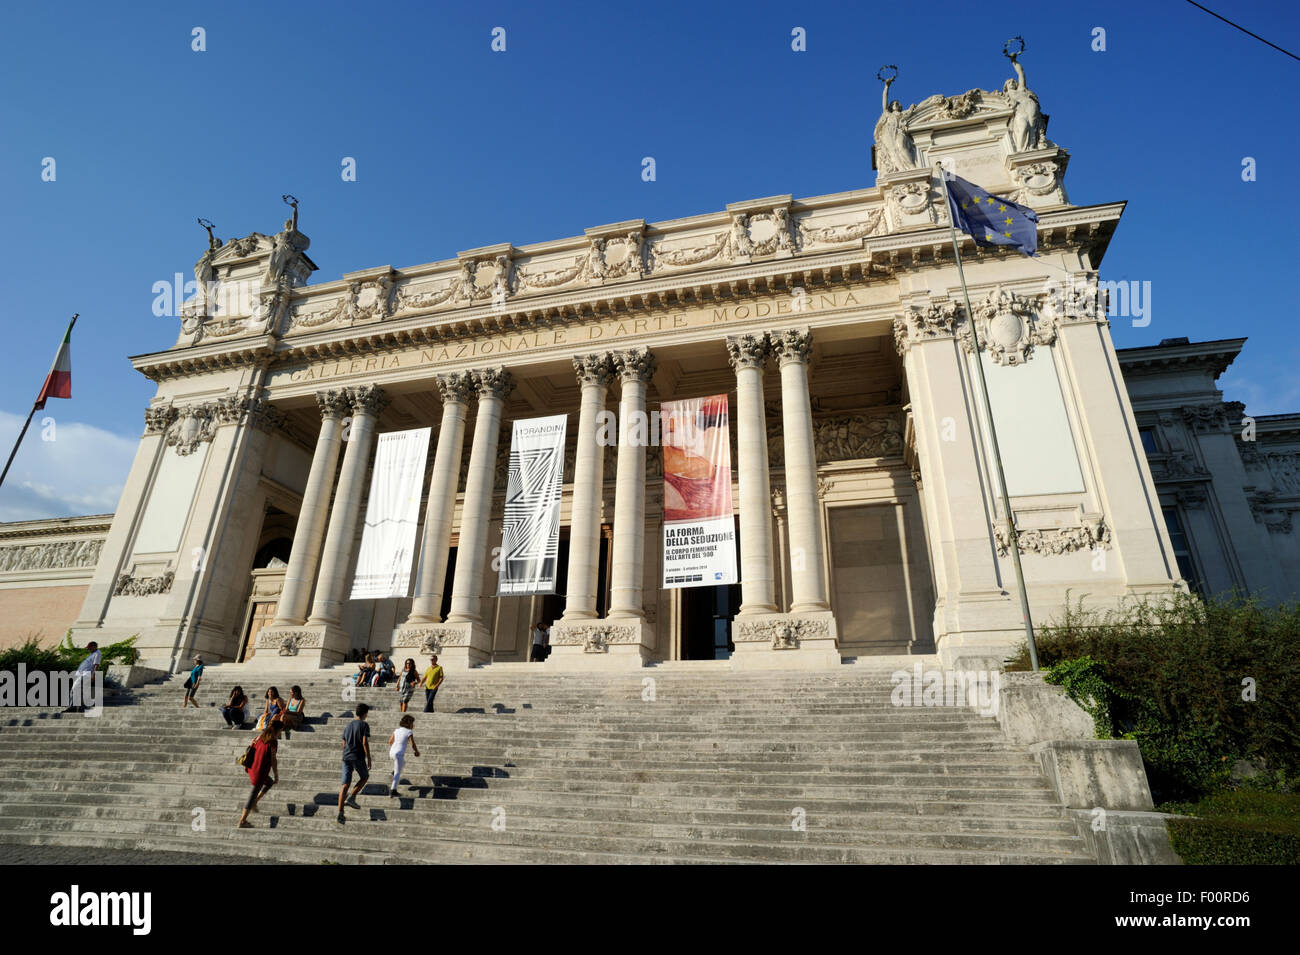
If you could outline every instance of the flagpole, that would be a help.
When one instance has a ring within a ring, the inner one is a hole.
[[[0,486],[2,486],[33,418],[41,403],[39,397],[33,405],[21,430],[0,476]],[[62,350],[62,343],[68,339],[78,317],[79,313],[73,316],[65,333],[65,338],[60,340],[60,345],[50,369],[52,373],[57,364],[59,355]]]
[[[1011,506],[981,354],[979,336],[964,274],[947,179],[942,164],[937,163],[938,177],[943,184],[949,217],[949,227],[973,345],[982,404],[989,431],[991,450],[1001,492],[1001,502],[1006,520],[1008,541],[1012,556],[1023,616],[1031,669],[1038,672],[1039,667],[1036,641],[1021,562],[1017,532]]]

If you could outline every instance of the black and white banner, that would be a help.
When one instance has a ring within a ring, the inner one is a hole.
[[[408,596],[415,546],[420,502],[431,429],[425,428],[379,434],[360,550],[350,599],[376,599]]]
[[[559,530],[567,415],[558,415],[514,421],[504,513],[499,578],[499,595],[546,594],[555,593],[558,564]]]

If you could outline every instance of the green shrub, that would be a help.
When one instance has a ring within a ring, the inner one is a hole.
[[[1040,665],[1048,671],[1044,678],[1063,686],[1069,695],[1093,716],[1101,738],[1132,738],[1141,749],[1153,791],[1158,799],[1190,798],[1227,786],[1240,762],[1260,771],[1250,784],[1254,788],[1289,789],[1300,772],[1300,729],[1291,709],[1300,697],[1300,603],[1269,608],[1253,600],[1232,597],[1206,600],[1180,593],[1172,599],[1130,603],[1121,610],[1101,613],[1083,608],[1082,601],[1067,606],[1061,620],[1042,628],[1038,636]],[[1027,648],[1022,647],[1007,669],[1028,669]],[[1253,688],[1254,700],[1246,700],[1247,685]]]
[[[1185,863],[1209,865],[1271,864],[1300,865],[1300,795],[1239,790],[1220,793],[1192,803],[1161,804],[1160,810],[1194,817],[1168,821],[1171,843]]]

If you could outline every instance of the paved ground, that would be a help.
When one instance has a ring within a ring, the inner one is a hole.
[[[287,865],[274,859],[244,858],[212,854],[55,846],[0,845],[0,865],[244,865]]]

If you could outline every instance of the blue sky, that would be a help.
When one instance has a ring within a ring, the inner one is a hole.
[[[206,242],[195,216],[213,219],[222,238],[276,230],[286,214],[279,195],[297,194],[319,282],[374,265],[410,266],[499,241],[523,244],[580,233],[584,227],[634,218],[653,221],[717,210],[728,202],[782,193],[803,197],[872,186],[868,146],[879,109],[878,67],[887,61],[902,68],[893,92],[904,104],[977,87],[996,90],[1010,73],[999,51],[1007,36],[1024,35],[1026,75],[1051,118],[1050,137],[1072,153],[1066,186],[1074,203],[1130,202],[1103,266],[1103,278],[1152,282],[1152,322],[1145,329],[1112,322],[1119,348],[1183,334],[1195,339],[1250,336],[1246,351],[1220,383],[1255,414],[1300,411],[1295,298],[1286,279],[1296,273],[1297,63],[1179,0],[1081,4],[1018,3],[474,4],[286,3],[28,4],[0,13],[0,277],[6,372],[0,379],[0,440],[6,452],[36,394],[70,313],[82,313],[73,341],[74,398],[50,403],[57,441],[40,441],[39,420],[0,493],[0,520],[112,511],[155,387],[131,368],[126,356],[164,349],[176,341],[176,320],[152,315],[153,283],[191,270]],[[1219,2],[1208,5],[1290,50],[1300,49],[1300,15],[1294,2]],[[1241,162],[1248,155],[1257,161],[1258,181],[1242,182]],[[807,30],[807,52],[791,51],[792,28]],[[640,179],[643,156],[656,159],[657,181]],[[506,28],[506,52],[491,51],[491,30]],[[357,160],[357,182],[342,181],[340,162]],[[193,27],[206,30],[206,52],[191,50]],[[1106,29],[1106,52],[1092,51],[1093,28]],[[56,181],[40,178],[45,156],[56,161]]]

